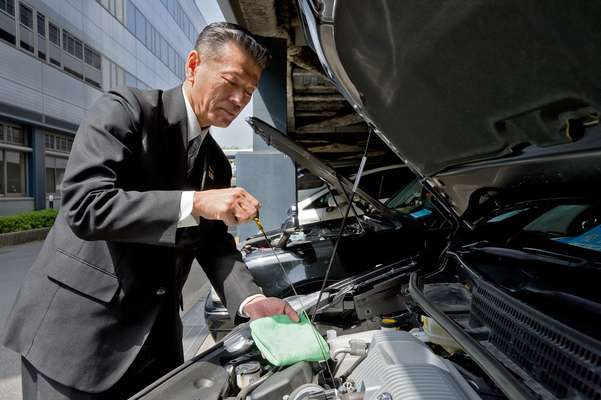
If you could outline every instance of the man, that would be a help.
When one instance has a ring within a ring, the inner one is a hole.
[[[22,375],[24,399],[116,399],[128,397],[183,362],[182,329],[179,313],[182,303],[181,291],[193,260],[197,259],[228,308],[232,318],[245,317],[255,318],[283,313],[298,321],[298,315],[282,300],[263,296],[243,262],[226,225],[249,222],[258,212],[259,202],[242,188],[230,188],[231,170],[227,159],[208,132],[208,125],[227,127],[248,102],[268,61],[268,52],[248,32],[233,24],[217,23],[206,26],[186,60],[186,78],[182,85],[168,91],[125,89],[109,92],[98,100],[78,130],[63,181],[63,206],[38,258],[30,270],[20,291],[6,326],[4,345],[22,354]]]

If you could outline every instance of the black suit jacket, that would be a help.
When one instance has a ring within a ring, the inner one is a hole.
[[[62,184],[63,205],[38,257],[24,281],[5,327],[4,344],[22,355],[44,374],[62,384],[86,391],[99,392],[111,387],[130,366],[147,337],[160,309],[168,304],[181,303],[181,290],[193,259],[197,259],[234,318],[241,303],[247,296],[260,292],[237,250],[233,239],[222,222],[202,220],[197,227],[177,229],[181,192],[188,189],[199,189],[204,175],[204,189],[230,187],[231,170],[228,160],[209,134],[205,139],[192,176],[187,179],[187,123],[184,99],[179,86],[168,91],[124,89],[107,93],[96,102],[77,132]],[[210,172],[203,169],[202,155],[207,157],[206,165]],[[160,329],[177,329],[173,325]]]

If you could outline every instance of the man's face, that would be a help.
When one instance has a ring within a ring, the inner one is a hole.
[[[189,99],[201,126],[210,125],[220,127],[227,127],[247,104],[257,86],[262,70],[246,52],[232,41],[222,46],[218,54],[213,58],[208,58],[194,50],[189,53],[186,64],[186,84],[189,89]]]

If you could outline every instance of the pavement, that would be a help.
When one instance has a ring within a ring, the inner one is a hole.
[[[210,285],[207,278],[202,269],[195,260],[183,290],[184,308],[182,315],[184,334],[183,342],[185,358],[189,359],[210,343],[207,326],[204,320],[204,301],[210,290]],[[0,329],[3,327],[22,281],[40,250],[43,242],[32,242],[14,246],[0,247]],[[21,400],[20,355],[0,346],[0,400]]]

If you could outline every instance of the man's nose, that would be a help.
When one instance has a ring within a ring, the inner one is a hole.
[[[232,93],[229,100],[239,108],[241,108],[245,105],[244,102],[244,91],[236,91]]]

